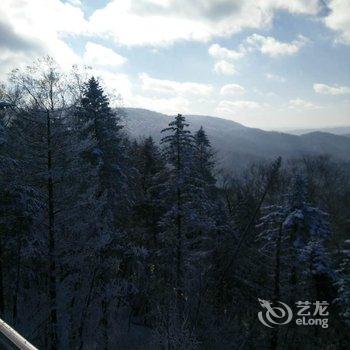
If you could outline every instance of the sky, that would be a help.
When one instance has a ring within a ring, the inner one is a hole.
[[[90,67],[91,74],[97,75],[111,92],[120,94],[125,107],[140,107],[168,114],[178,113],[211,115],[230,119],[248,126],[267,129],[320,128],[331,126],[350,126],[350,0],[109,0],[65,0],[0,0],[0,79],[5,80],[10,69],[27,65],[37,58],[50,54],[64,70],[69,70],[73,64]]]

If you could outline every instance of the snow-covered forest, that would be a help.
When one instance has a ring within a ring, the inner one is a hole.
[[[99,80],[76,68],[68,73],[60,71],[49,58],[23,70],[14,70],[0,90],[0,317],[40,349],[166,349],[170,350],[213,349],[345,349],[350,343],[350,166],[326,156],[307,156],[255,164],[238,174],[232,169],[220,169],[204,126],[192,133],[184,116],[178,114],[162,132],[159,144],[148,137],[134,140],[124,128],[128,115],[120,108],[112,108],[111,99]],[[270,329],[259,323],[257,316],[260,306],[258,299],[284,301],[292,306],[297,301],[329,301],[329,328],[297,327],[293,323]]]

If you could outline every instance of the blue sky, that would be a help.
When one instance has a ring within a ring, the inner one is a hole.
[[[180,113],[213,115],[231,119],[249,126],[271,129],[294,128],[320,128],[330,126],[350,125],[350,0],[137,0],[86,1],[72,0],[67,1],[51,0],[2,0],[0,4],[0,75],[3,80],[10,69],[28,64],[36,58],[48,54],[54,57],[65,71],[73,64],[90,66],[92,74],[98,75],[110,91],[121,94],[124,106],[142,107],[170,114]]]

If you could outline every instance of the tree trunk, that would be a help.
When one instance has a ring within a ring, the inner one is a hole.
[[[52,153],[51,146],[52,148],[51,131],[51,119],[50,112],[47,112],[47,162],[48,180],[47,184],[48,198],[48,216],[49,220],[48,231],[48,240],[49,270],[48,272],[49,278],[49,317],[50,322],[49,329],[50,349],[57,350],[57,308],[56,275],[55,248],[55,236],[54,221],[55,217],[54,206],[54,192],[52,174]]]
[[[102,329],[102,342],[103,346],[102,349],[104,350],[108,350],[108,303],[106,293],[106,291],[104,291],[104,294],[103,299],[101,303],[102,317],[101,321]]]
[[[78,292],[78,282],[76,281],[74,285],[73,295],[69,304],[69,321],[70,325],[69,334],[69,340],[70,348],[75,348],[76,342],[76,329],[75,318],[76,320],[75,314],[76,310],[75,309],[77,290]]]
[[[14,292],[13,297],[13,314],[12,312],[13,325],[15,326],[17,322],[17,317],[18,301],[18,297],[20,280],[21,260],[21,240],[18,233],[17,234],[17,252],[16,271],[16,280]]]
[[[83,337],[83,332],[87,315],[87,311],[89,307],[91,300],[94,283],[95,279],[96,271],[96,266],[93,271],[93,275],[92,276],[88,293],[82,312],[81,317],[80,323],[78,331],[78,335],[80,343],[79,346],[79,350],[81,350],[83,347],[83,342],[84,344]]]
[[[4,296],[3,279],[3,265],[2,248],[2,244],[1,231],[0,233],[0,316],[3,316],[4,312]]]
[[[281,222],[279,229],[276,245],[275,260],[274,282],[274,294],[273,301],[276,302],[280,300],[280,265],[281,249],[281,245],[282,231],[283,225]],[[276,350],[278,346],[278,328],[273,328],[272,333],[270,340],[270,349],[272,350]]]
[[[182,169],[181,154],[182,150],[180,146],[180,140],[177,135],[177,180],[177,214],[176,218],[177,232],[176,262],[176,281],[175,285],[176,295],[177,302],[180,322],[181,322],[183,310],[183,300],[184,296],[183,283],[183,250],[182,221],[181,210],[182,212],[181,190],[179,187],[179,183]]]

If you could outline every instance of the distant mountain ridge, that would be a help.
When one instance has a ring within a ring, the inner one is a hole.
[[[316,155],[327,154],[342,161],[350,162],[350,138],[346,136],[335,135],[330,133],[320,132],[313,132],[299,136],[280,132],[266,131],[259,129],[246,127],[236,122],[215,117],[196,115],[186,115],[186,118],[190,125],[190,130],[197,131],[202,125],[207,133],[217,154],[217,158],[223,167],[229,169],[235,168],[239,169],[254,161],[266,160],[281,156],[287,158],[305,155]],[[152,136],[157,142],[162,138],[161,130],[167,127],[172,117],[159,113],[144,109],[134,108],[124,108],[125,116],[126,131],[135,138]]]
[[[340,127],[327,127],[315,129],[286,129],[282,131],[284,132],[296,135],[300,135],[315,132],[324,132],[339,135],[349,135],[350,133],[350,126],[344,126]]]

